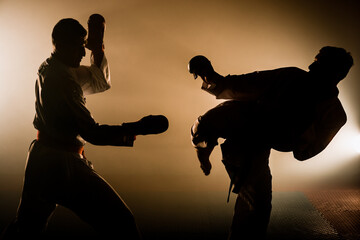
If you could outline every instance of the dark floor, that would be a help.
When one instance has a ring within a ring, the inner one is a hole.
[[[332,190],[334,191],[319,191],[305,192],[306,196],[317,210],[331,225],[338,233],[343,239],[356,240],[360,240],[360,190],[346,190],[338,191]]]
[[[206,239],[219,240],[226,239],[231,220],[234,203],[236,195],[232,195],[230,203],[226,203],[226,191],[222,192],[199,192],[191,194],[179,192],[135,193],[123,193],[122,196],[133,211],[142,232],[145,240],[180,239],[184,240]],[[329,190],[327,191],[283,192],[273,192],[273,208],[269,226],[267,240],[308,240],[312,239],[321,240],[360,240],[360,190]],[[49,239],[94,239],[94,233],[90,227],[80,221],[75,215],[63,208],[58,208],[49,224],[48,233]]]
[[[290,239],[294,240],[298,239],[305,240],[309,239],[330,240],[344,239],[351,240],[355,240],[360,239],[360,191],[317,191],[315,192],[285,192],[275,193],[273,199],[273,208],[270,225],[268,231],[268,239]]]

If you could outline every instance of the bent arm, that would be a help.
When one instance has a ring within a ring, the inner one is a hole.
[[[85,101],[82,95],[81,89],[77,86],[73,86],[66,96],[67,103],[71,110],[75,124],[81,137],[85,140],[95,145],[101,145],[124,146],[133,146],[134,136],[128,128],[121,125],[101,125],[96,122],[91,115],[89,111],[85,106]]]
[[[317,111],[318,115],[319,115],[312,125],[302,134],[298,143],[293,151],[293,154],[296,159],[301,161],[309,159],[315,156],[324,150],[342,127],[346,123],[347,119],[346,114],[338,98],[336,98],[331,101],[324,103],[320,105]]]
[[[108,90],[111,86],[110,77],[110,71],[107,59],[103,52],[101,53],[92,53],[90,58],[91,64],[90,66],[86,66],[82,65],[79,68],[73,69],[74,73],[74,78],[76,82],[80,85],[84,94],[87,95],[91,94],[98,93]],[[98,63],[95,62],[100,62],[100,64]]]
[[[272,70],[258,71],[251,73],[239,75],[229,75],[225,77],[214,79],[214,81],[209,77],[209,84],[204,82],[202,86],[202,89],[213,95],[218,99],[230,99],[244,101],[254,101],[258,100],[265,94],[270,91],[280,91],[277,88],[281,87],[294,80],[294,76],[302,76],[306,72],[296,67],[287,67]]]
[[[203,82],[202,89],[213,95],[218,99],[228,99],[239,100],[252,101],[258,99],[263,93],[270,83],[270,79],[266,70],[262,72],[255,72],[247,74],[239,75],[229,75],[223,78],[215,83],[209,83]]]
[[[195,122],[192,127],[191,130],[191,141],[193,146],[198,149],[199,148],[214,148],[218,143],[217,141],[218,137],[213,135],[210,131],[212,127],[208,124],[207,124],[202,121],[202,117],[200,116]]]
[[[191,139],[192,143],[196,150],[197,157],[200,163],[200,167],[206,176],[209,175],[211,170],[212,166],[210,162],[210,156],[214,148],[217,144],[217,138],[215,137],[210,137],[210,135],[205,133],[203,126],[199,124],[201,123],[202,125],[201,121],[201,117],[199,117],[195,122],[191,129]]]

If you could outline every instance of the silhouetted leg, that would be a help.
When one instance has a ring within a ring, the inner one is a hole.
[[[52,214],[56,207],[56,204],[42,201],[41,199],[33,198],[30,196],[26,196],[26,194],[23,194],[18,211],[16,218],[9,228],[11,234],[9,233],[8,239],[11,239],[11,235],[19,237],[17,238],[35,239],[39,239],[44,232],[48,224],[48,220]]]
[[[209,140],[214,138],[216,139],[220,137],[226,139],[231,138],[235,138],[247,140],[248,136],[257,136],[259,128],[258,125],[259,119],[256,118],[256,106],[254,106],[254,103],[241,101],[226,101],[209,110],[203,115],[199,119],[199,123],[196,123],[196,135],[201,136],[200,142],[203,139]]]
[[[101,239],[111,238],[128,239],[140,239],[139,233],[133,215],[129,209],[112,187],[91,168],[90,164],[77,153],[62,151],[47,147],[36,141],[30,148],[26,169],[23,193],[16,220],[11,224],[5,234],[10,239],[18,239],[22,236],[30,237],[36,239],[46,228],[48,220],[55,208],[56,204],[60,204],[70,209],[101,234]]]
[[[2,240],[13,239],[41,239],[44,232],[47,226],[48,220],[52,214],[56,207],[56,205],[28,199],[24,196],[21,201],[16,219],[8,226],[1,237]]]
[[[140,239],[140,235],[132,213],[114,189],[100,176],[83,162],[81,161],[76,161],[71,165],[75,174],[71,176],[72,182],[67,195],[60,202],[60,204],[70,209],[84,221],[91,225],[100,235],[101,239]]]
[[[29,151],[22,195],[18,209],[16,218],[8,227],[4,234],[3,239],[39,239],[42,234],[45,230],[50,216],[56,208],[56,204],[48,199],[47,196],[43,190],[49,188],[50,181],[44,176],[42,169],[38,164],[41,160],[39,157],[39,150],[38,146],[33,146],[36,144],[32,144]]]
[[[233,219],[229,239],[233,240],[238,239],[265,239],[271,211],[272,187],[271,183],[272,179],[269,166],[268,165],[268,159],[270,150],[261,150],[257,153],[255,152],[250,171],[247,178],[239,188],[239,192],[236,201]]]

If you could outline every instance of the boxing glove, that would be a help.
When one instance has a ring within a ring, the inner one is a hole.
[[[123,123],[122,125],[127,133],[131,135],[142,135],[155,134],[159,134],[165,132],[168,128],[169,124],[168,120],[165,116],[161,115],[151,115],[144,117],[137,122]]]
[[[91,50],[96,52],[104,50],[104,46],[103,42],[105,27],[105,20],[103,16],[99,14],[93,14],[89,17],[88,22],[88,37],[86,47]]]

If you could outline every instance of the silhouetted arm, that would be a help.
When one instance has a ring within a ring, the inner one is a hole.
[[[209,159],[212,152],[214,148],[217,144],[217,138],[215,137],[211,137],[210,133],[206,133],[206,129],[205,132],[201,125],[200,126],[201,118],[200,116],[195,122],[191,129],[191,137],[192,143],[196,150],[198,161],[199,159],[201,169],[202,169],[205,175],[209,175],[211,170],[212,166]]]
[[[262,71],[258,71],[251,73],[239,75],[229,75],[225,77],[219,77],[215,75],[214,79],[210,78],[208,79],[210,84],[203,82],[202,89],[208,92],[213,95],[218,99],[229,99],[245,101],[252,101],[257,100],[264,95],[263,94],[272,89],[278,90],[278,86],[282,87],[285,82],[279,82],[279,79],[286,81],[292,81],[293,76],[298,76],[302,75],[306,72],[298,68],[292,67],[282,68],[271,70]]]
[[[75,81],[80,85],[82,89],[84,94],[87,95],[102,92],[107,90],[111,87],[110,76],[110,72],[106,56],[102,52],[102,57],[97,54],[92,54],[90,59],[91,63],[91,66],[86,66],[82,65],[78,68],[72,69]],[[95,64],[96,57],[101,59],[99,66]]]
[[[68,90],[65,94],[65,100],[71,111],[73,116],[74,122],[78,129],[80,136],[85,140],[95,145],[102,145],[125,146],[133,146],[134,136],[130,129],[121,125],[102,125],[96,122],[91,115],[91,114],[85,105],[85,101],[83,97],[82,92],[78,85],[74,84],[72,86],[68,86]]]
[[[269,83],[269,79],[266,77],[264,72],[255,72],[247,74],[239,75],[229,75],[220,79],[214,83],[210,83],[203,82],[202,89],[208,92],[213,95],[218,99],[223,99],[246,100],[255,100],[260,97],[265,90]]]
[[[105,25],[105,21],[104,17],[98,14],[93,14],[89,17],[88,24],[88,38],[86,43],[86,47],[91,51],[91,58],[90,56],[91,66],[89,67],[85,66],[81,66],[75,70],[75,80],[82,88],[84,95],[102,92],[110,88],[111,87],[110,80],[110,73],[107,60],[104,54],[104,49],[105,49],[103,40],[104,38]]]
[[[325,149],[335,136],[347,120],[346,114],[338,98],[334,98],[330,100],[325,102],[324,102],[318,106],[317,111],[317,116],[315,120],[311,126],[303,133],[295,147],[293,154],[296,159],[301,161],[306,160],[313,157],[318,154]]]
[[[212,166],[210,162],[210,156],[214,148],[217,144],[217,137],[212,136],[210,131],[211,130],[206,127],[208,126],[203,126],[201,122],[201,117],[199,117],[195,122],[191,129],[191,139],[192,143],[196,150],[197,157],[200,163],[200,167],[204,173],[205,175],[209,175],[211,170]]]

